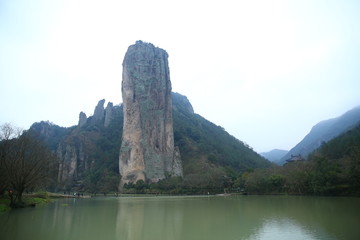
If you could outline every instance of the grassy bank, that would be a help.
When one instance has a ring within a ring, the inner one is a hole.
[[[52,200],[49,193],[45,192],[39,192],[37,193],[27,194],[23,196],[23,206],[26,207],[32,207],[44,205],[52,201]],[[0,196],[0,212],[5,212],[11,210],[9,197],[5,194]]]
[[[0,198],[0,213],[8,211],[12,208],[9,207],[10,203],[10,200],[8,198],[4,198],[2,195]]]

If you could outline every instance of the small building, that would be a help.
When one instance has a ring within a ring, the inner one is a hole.
[[[299,155],[291,155],[291,157],[285,161],[289,163],[291,162],[295,162],[302,161],[306,160],[300,155],[302,154],[297,154]]]

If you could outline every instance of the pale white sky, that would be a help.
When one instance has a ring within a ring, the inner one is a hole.
[[[170,72],[173,90],[187,96],[193,105],[195,112],[216,124],[225,128],[228,132],[260,152],[278,148],[288,150],[300,141],[318,121],[338,116],[360,104],[360,2],[355,0],[263,1],[231,1],[227,0],[187,1],[148,1],[132,0],[126,1],[104,0],[100,1],[74,0],[0,0],[0,124],[10,122],[27,130],[33,122],[45,120],[67,127],[77,124],[79,112],[84,111],[88,116],[92,114],[97,102],[103,98],[116,104],[121,102],[121,83],[122,61],[128,46],[139,40],[144,40],[164,49],[169,53]]]

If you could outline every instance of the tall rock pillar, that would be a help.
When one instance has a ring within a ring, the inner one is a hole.
[[[121,177],[120,188],[126,183],[141,180],[152,182],[156,182],[161,179],[164,179],[167,175],[178,176],[182,176],[182,168],[180,156],[177,148],[174,147],[174,140],[172,110],[171,86],[168,63],[168,54],[162,49],[158,48],[151,44],[137,41],[136,44],[129,46],[123,62],[122,89],[124,120],[122,142],[119,159],[119,168]]]

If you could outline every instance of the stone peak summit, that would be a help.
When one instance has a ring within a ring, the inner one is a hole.
[[[182,176],[182,168],[179,150],[174,145],[174,139],[172,109],[171,86],[168,62],[168,55],[165,50],[154,46],[153,44],[137,41],[136,44],[130,46],[125,55],[123,63],[122,86],[123,108],[124,120],[122,142],[120,150],[119,163],[119,168],[121,177],[120,188],[125,184],[130,182],[134,183],[139,180],[150,182],[155,182],[169,175],[174,176]]]

